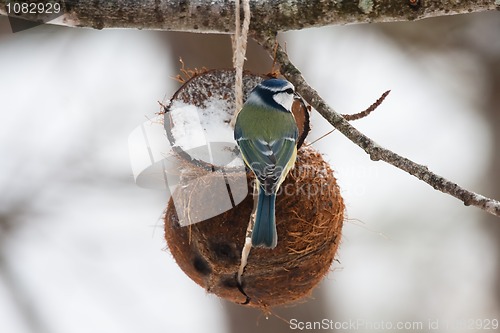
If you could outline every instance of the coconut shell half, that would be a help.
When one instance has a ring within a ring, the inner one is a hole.
[[[232,128],[229,124],[235,110],[235,100],[234,96],[235,74],[234,69],[217,69],[204,72],[195,75],[183,84],[172,97],[165,109],[164,125],[168,139],[175,152],[184,159],[195,165],[209,170],[213,168],[218,169],[223,168],[229,172],[227,165],[239,154],[233,138]],[[298,96],[291,108],[299,129],[298,148],[302,145],[310,129],[309,120],[310,107],[306,105],[303,99]],[[248,95],[256,85],[271,76],[253,74],[249,72],[243,72],[243,101],[245,101]],[[195,107],[198,113],[185,118],[184,111],[194,113],[193,108],[186,108],[185,105]],[[195,145],[194,140],[200,143]],[[203,143],[203,138],[208,139]],[[206,145],[211,145],[210,149]]]
[[[184,227],[179,224],[179,215],[171,198],[165,216],[165,236],[169,249],[180,268],[193,280],[208,292],[233,302],[264,309],[273,306],[291,303],[307,296],[329,271],[341,238],[341,230],[344,219],[344,204],[335,178],[329,164],[324,161],[321,155],[311,147],[304,147],[299,150],[295,166],[282,185],[278,194],[276,205],[276,215],[278,238],[278,245],[275,249],[253,248],[248,258],[248,262],[239,285],[236,278],[240,263],[241,252],[245,241],[245,234],[253,206],[252,187],[253,176],[248,174],[249,193],[244,200],[233,208],[205,221]],[[192,183],[183,195],[194,201],[202,200],[211,194],[211,178],[203,177],[199,184]]]

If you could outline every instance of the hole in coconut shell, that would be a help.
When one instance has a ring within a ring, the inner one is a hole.
[[[240,254],[236,248],[235,244],[221,243],[214,243],[211,245],[211,249],[214,253],[216,259],[221,261],[222,262],[226,262],[230,264],[234,264],[239,262],[239,256]]]
[[[208,262],[203,259],[203,258],[199,256],[195,256],[193,260],[193,265],[196,271],[202,275],[207,275],[211,274],[212,270],[209,265]]]
[[[236,276],[232,275],[233,276],[228,276],[224,278],[221,278],[220,284],[224,287],[229,289],[238,288],[238,282]]]

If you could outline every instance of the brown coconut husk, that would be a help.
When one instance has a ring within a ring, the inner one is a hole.
[[[202,222],[183,227],[179,223],[179,218],[171,198],[165,216],[165,235],[169,249],[180,268],[193,280],[208,292],[234,302],[264,309],[273,306],[291,303],[307,296],[328,272],[340,242],[344,215],[344,204],[335,178],[329,164],[325,162],[320,154],[311,147],[304,147],[299,150],[295,166],[282,185],[276,201],[276,215],[278,238],[277,248],[272,249],[252,248],[240,285],[236,278],[240,263],[241,252],[245,241],[245,234],[253,206],[252,188],[250,184],[247,197],[234,208]],[[199,183],[191,182],[182,195],[194,201],[203,200],[211,195],[210,183],[220,176],[215,171],[212,181],[210,175],[202,178]],[[254,178],[250,173],[248,179],[249,185]],[[185,209],[190,209],[188,204]]]

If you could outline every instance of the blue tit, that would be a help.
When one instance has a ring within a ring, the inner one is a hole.
[[[275,217],[275,204],[277,191],[296,161],[298,129],[294,116],[291,111],[295,96],[294,87],[290,82],[280,79],[269,79],[263,81],[252,90],[237,117],[235,124],[234,137],[237,142],[245,164],[255,173],[258,190],[258,200],[255,221],[252,234],[252,246],[259,247],[274,248],[277,244],[277,235]]]

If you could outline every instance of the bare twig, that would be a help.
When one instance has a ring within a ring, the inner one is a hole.
[[[348,121],[351,121],[358,120],[367,116],[372,112],[379,106],[381,105],[381,104],[389,94],[391,90],[387,90],[387,91],[383,93],[379,99],[378,99],[364,111],[354,114],[342,114],[342,117]]]
[[[281,66],[281,72],[288,80],[294,84],[297,92],[307,101],[331,124],[354,143],[363,149],[370,157],[374,161],[382,160],[414,176],[430,185],[435,189],[452,196],[460,200],[467,206],[472,205],[480,208],[496,216],[500,217],[500,202],[483,196],[467,190],[456,184],[430,171],[426,166],[418,164],[387,149],[380,146],[372,140],[352,126],[349,122],[327,104],[314,89],[309,86],[298,69],[293,65],[285,51],[279,44],[276,50],[276,60]],[[269,35],[257,36],[257,41],[272,55],[275,47],[276,39],[275,34]]]
[[[453,1],[431,0],[420,1],[404,0],[397,1],[391,0],[347,1],[329,0],[315,1],[313,6],[310,0],[287,0],[265,1],[251,0],[250,5],[253,18],[249,32],[278,31],[286,31],[337,24],[400,21],[410,21],[431,17],[499,9],[499,1],[489,0],[471,0]],[[140,1],[122,0],[97,1],[93,0],[57,0],[62,4],[63,14],[50,23],[70,26],[100,28],[131,28],[178,31],[225,33],[233,33],[235,28],[234,22],[235,12],[234,4],[225,0],[187,0],[181,1],[159,0],[146,0]],[[45,23],[54,16],[46,17],[41,13],[16,14],[20,17]],[[0,0],[0,15],[8,15],[8,4],[13,0]]]
[[[341,114],[342,117],[348,121],[352,121],[361,119],[368,116],[369,115],[383,102],[390,92],[390,90],[384,92],[379,99],[378,99],[364,111],[354,114]],[[307,144],[307,146],[313,145],[315,143],[329,135],[335,131],[335,128],[318,138],[312,142]],[[275,54],[276,52],[276,47],[274,53]]]

